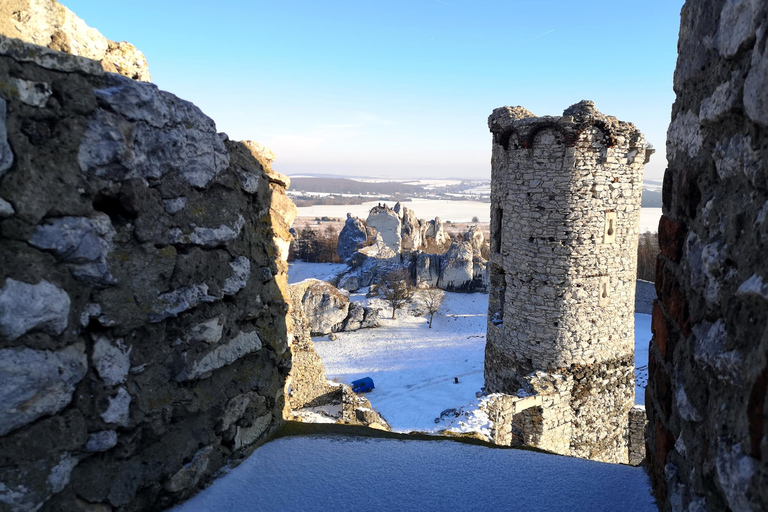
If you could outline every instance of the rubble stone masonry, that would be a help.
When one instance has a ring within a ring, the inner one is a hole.
[[[668,165],[663,185],[663,214],[659,227],[660,255],[658,261],[656,285],[659,299],[654,306],[649,361],[649,381],[645,396],[649,422],[647,445],[648,462],[656,498],[661,510],[768,510],[768,310],[768,89],[768,3],[755,0],[699,0],[686,2],[682,10],[677,66],[674,77],[675,100],[667,142]]]
[[[289,180],[273,171],[258,144],[229,141],[197,107],[151,84],[104,71],[99,62],[0,36],[0,511],[161,510],[195,493],[224,465],[246,455],[282,423],[284,385],[290,366],[286,259],[295,207],[284,193]]]
[[[634,304],[638,231],[643,167],[651,153],[642,134],[631,124],[600,113],[589,100],[567,108],[561,117],[536,117],[522,107],[495,109],[488,121],[493,137],[492,164],[490,290],[485,367],[486,390],[491,393],[516,394],[520,388],[531,393],[528,375],[538,371],[560,376],[566,381],[556,386],[569,392],[563,414],[570,418],[562,442],[549,442],[561,453],[609,462],[628,462],[628,414],[634,403]]]

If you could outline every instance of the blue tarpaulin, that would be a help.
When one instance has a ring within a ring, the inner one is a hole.
[[[356,380],[351,382],[352,390],[357,393],[369,391],[375,388],[373,380],[369,376],[361,379]]]

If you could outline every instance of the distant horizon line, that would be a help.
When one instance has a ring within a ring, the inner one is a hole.
[[[472,178],[451,176],[429,177],[413,177],[391,176],[384,176],[378,177],[374,176],[352,175],[325,173],[318,173],[299,172],[295,173],[285,173],[289,178],[300,178],[304,177],[311,178],[327,178],[350,179],[363,179],[367,180],[374,179],[381,180],[406,181],[418,181],[429,180],[433,181],[444,180],[475,181],[491,181],[491,178],[476,177]],[[644,178],[643,183],[655,183],[662,184],[663,179],[653,178]]]

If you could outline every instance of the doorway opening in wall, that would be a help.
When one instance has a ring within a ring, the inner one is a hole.
[[[510,441],[510,446],[534,446],[538,445],[543,433],[543,409],[539,405],[528,409],[517,414],[513,417],[511,422]]]

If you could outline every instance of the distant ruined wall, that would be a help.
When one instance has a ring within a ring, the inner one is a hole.
[[[663,214],[659,227],[660,250],[656,283],[659,300],[654,306],[649,357],[649,381],[645,396],[649,419],[647,450],[655,496],[662,510],[768,510],[768,329],[768,68],[768,6],[764,1],[736,0],[688,0],[682,10],[677,66],[674,78],[675,100],[667,142],[668,165],[663,186]]]
[[[565,414],[573,418],[562,453],[609,462],[628,462],[628,414],[634,402],[634,305],[639,218],[643,167],[649,154],[644,137],[633,125],[599,113],[592,102],[583,101],[565,110],[562,117],[536,117],[522,107],[495,109],[488,122],[493,135],[490,284],[487,342],[485,356],[486,391],[514,395],[521,388],[531,393],[526,377],[536,371],[564,376],[570,396]]]
[[[284,380],[290,368],[289,329],[286,276],[289,227],[297,210],[284,193],[289,180],[272,171],[258,144],[230,142],[197,107],[149,84],[105,72],[100,63],[0,36],[0,510],[160,510],[192,495],[228,461],[246,455],[282,422]]]

